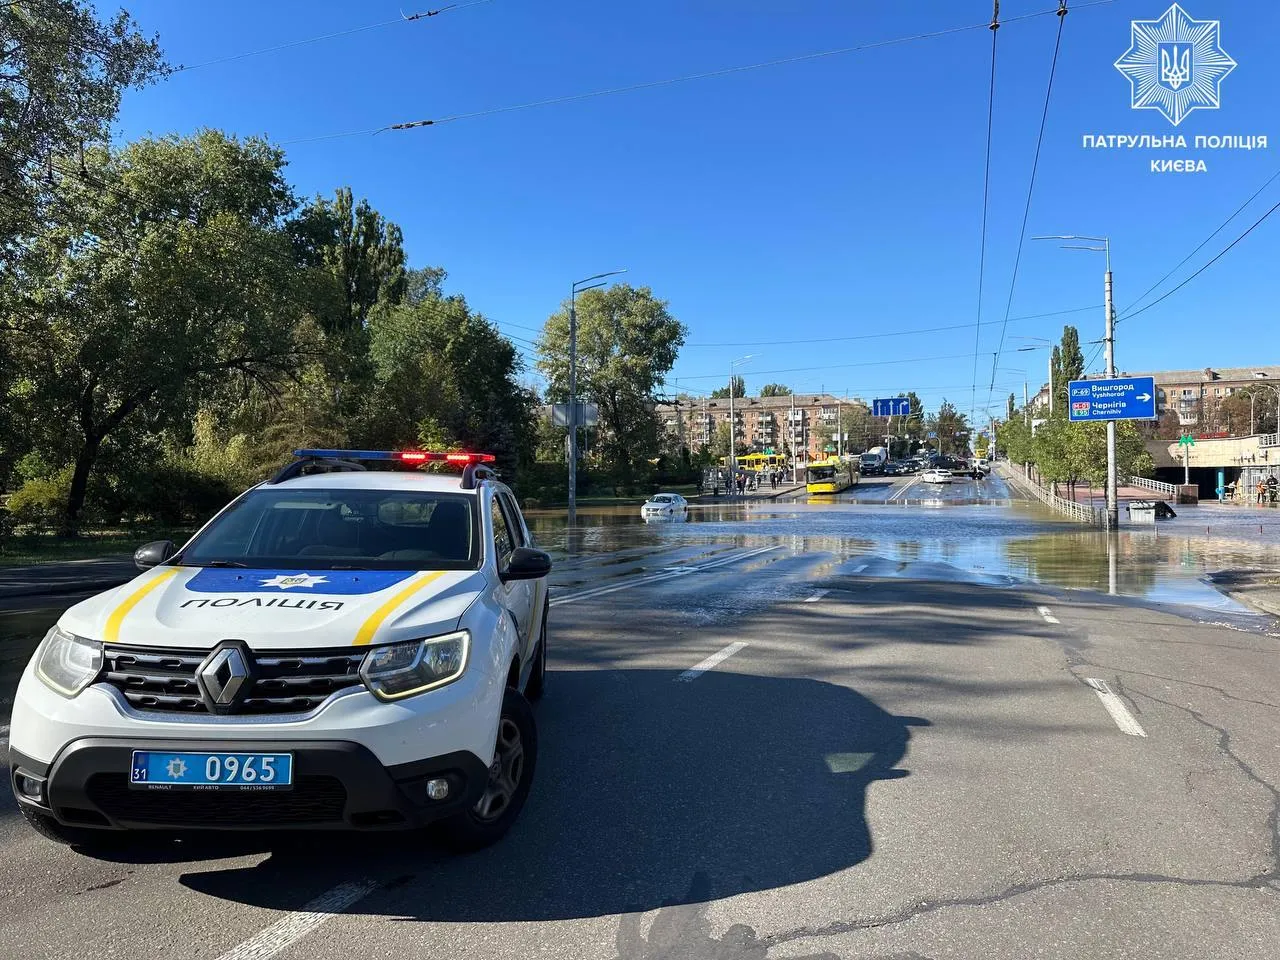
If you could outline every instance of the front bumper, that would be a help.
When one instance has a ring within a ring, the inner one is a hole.
[[[383,766],[370,750],[358,744],[339,740],[149,740],[91,737],[70,742],[50,764],[10,751],[9,778],[21,806],[51,816],[64,825],[112,830],[253,830],[402,829],[420,827],[475,804],[483,791],[488,771],[481,759],[467,751],[391,766]],[[150,748],[171,751],[233,752],[237,751],[286,752],[294,754],[294,784],[292,789],[271,792],[140,790],[129,787],[131,751]],[[451,787],[445,799],[430,800],[425,790],[428,779],[445,778]],[[25,796],[17,778],[45,782],[39,800]]]

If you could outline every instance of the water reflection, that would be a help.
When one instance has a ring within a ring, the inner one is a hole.
[[[858,504],[845,501],[822,504],[720,504],[691,506],[686,524],[645,524],[634,507],[580,509],[578,528],[567,529],[563,512],[530,510],[525,516],[541,545],[562,557],[582,557],[637,548],[656,549],[713,544],[744,547],[775,544],[797,553],[829,553],[836,562],[860,557],[883,558],[926,576],[948,579],[1009,578],[1134,597],[1244,611],[1202,579],[1210,571],[1280,565],[1280,548],[1185,534],[1189,528],[1124,529],[1111,534],[1078,526],[1026,503],[954,505],[939,509]],[[875,569],[892,571],[891,563]]]

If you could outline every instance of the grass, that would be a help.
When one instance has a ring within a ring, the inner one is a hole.
[[[116,555],[129,555],[139,546],[152,540],[169,539],[180,544],[190,537],[194,528],[107,528],[87,531],[77,538],[64,538],[49,534],[18,534],[0,542],[0,567],[27,565],[48,562],[101,558]]]

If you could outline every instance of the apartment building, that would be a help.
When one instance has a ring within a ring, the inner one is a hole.
[[[1280,393],[1280,366],[1257,366],[1255,367],[1205,368],[1201,370],[1182,370],[1139,372],[1122,371],[1121,376],[1152,376],[1157,386],[1157,411],[1161,415],[1170,410],[1177,414],[1180,424],[1193,428],[1209,413],[1218,402],[1247,387],[1267,385],[1273,404],[1276,393]],[[1031,401],[1033,408],[1047,407],[1049,390],[1046,383]],[[1089,374],[1087,379],[1102,378],[1102,374]]]
[[[733,400],[734,432],[739,444],[753,451],[787,453],[794,449],[802,460],[826,457],[829,448],[834,450],[841,404],[849,402],[830,395],[809,393],[778,397],[740,397]],[[656,411],[668,434],[681,437],[683,442],[693,450],[714,442],[719,425],[729,422],[730,404],[728,399],[681,398],[681,400],[657,405]]]

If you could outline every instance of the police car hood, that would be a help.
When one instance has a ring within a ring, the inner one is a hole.
[[[487,585],[482,571],[282,570],[166,566],[147,571],[129,583],[69,608],[60,621],[64,628],[84,637],[132,645],[208,649],[227,639],[242,639],[255,649],[309,649],[389,643],[443,634],[456,628],[463,613]]]

